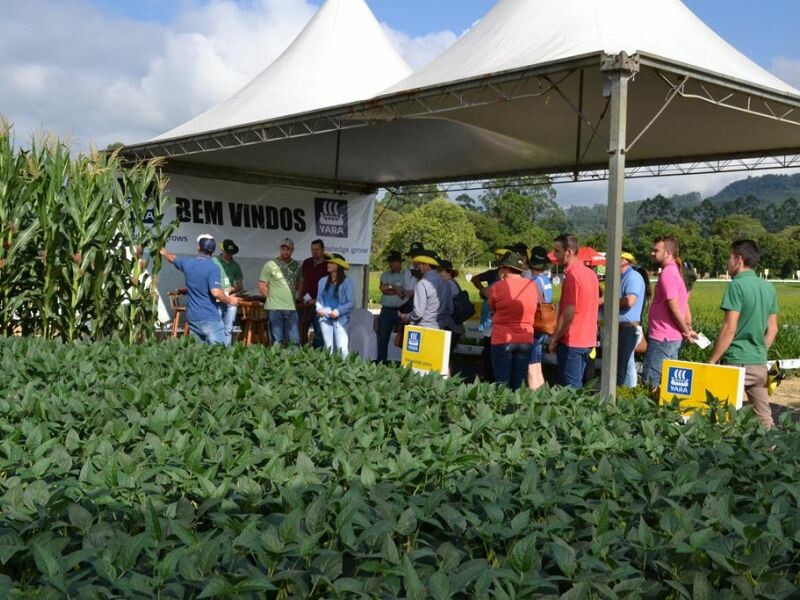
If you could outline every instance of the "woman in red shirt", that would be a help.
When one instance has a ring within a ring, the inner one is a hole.
[[[499,274],[501,279],[489,289],[489,306],[493,313],[493,328],[491,342],[491,356],[496,382],[506,384],[512,389],[518,389],[526,380],[533,336],[533,324],[538,297],[536,282],[522,277],[522,272],[528,268],[526,262],[520,254],[512,252],[505,256],[499,264]]]

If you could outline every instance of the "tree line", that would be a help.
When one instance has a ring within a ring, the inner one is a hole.
[[[457,264],[485,264],[492,260],[494,249],[517,242],[548,247],[555,236],[566,231],[577,233],[582,244],[605,252],[607,218],[605,205],[561,208],[556,201],[556,191],[545,176],[498,180],[476,198],[464,193],[452,200],[434,185],[421,189],[399,188],[389,193],[378,203],[373,241],[373,267],[382,268],[386,252],[406,249],[412,241],[420,241]],[[659,195],[642,201],[625,203],[624,245],[632,249],[646,265],[653,238],[659,235],[673,235],[680,241],[684,258],[703,276],[724,273],[730,245],[735,239],[755,239],[763,249],[762,268],[770,269],[770,276],[789,278],[800,268],[800,201],[793,197],[765,202],[751,194],[724,202],[702,199],[698,193],[669,198]]]

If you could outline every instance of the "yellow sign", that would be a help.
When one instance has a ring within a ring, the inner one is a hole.
[[[451,338],[451,332],[437,329],[433,329],[414,326],[405,326],[404,333],[401,364],[420,373],[428,373],[432,372],[439,373],[445,376],[449,376],[449,358]]]
[[[708,407],[707,392],[721,401],[733,406],[738,410],[742,407],[744,392],[745,370],[739,367],[713,365],[673,360],[664,360],[662,368],[662,376],[660,390],[660,400],[662,404],[670,402],[677,397],[683,412],[688,413]]]

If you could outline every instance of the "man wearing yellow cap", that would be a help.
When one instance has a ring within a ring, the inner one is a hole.
[[[619,329],[618,359],[617,370],[617,386],[636,387],[636,378],[630,381],[628,377],[628,370],[629,364],[632,360],[637,343],[637,328],[641,326],[641,320],[646,294],[646,284],[643,277],[633,266],[636,262],[634,255],[627,249],[623,249],[621,256],[621,263]]]
[[[446,281],[442,279],[437,270],[440,265],[435,253],[428,250],[422,250],[411,259],[413,267],[422,273],[422,277],[416,284],[413,299],[413,309],[411,313],[399,315],[404,322],[428,328],[443,329],[449,325],[452,320],[452,295]]]

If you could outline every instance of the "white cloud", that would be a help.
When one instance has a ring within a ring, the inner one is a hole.
[[[291,42],[319,7],[307,0],[187,0],[181,5],[182,11],[167,25],[105,15],[86,0],[28,0],[24,2],[4,2],[0,26],[0,112],[14,123],[18,141],[26,141],[31,133],[43,129],[68,137],[81,149],[120,141],[127,143],[143,141],[183,123],[235,92],[273,61]],[[388,33],[408,62],[418,68],[456,41],[457,36],[447,30],[415,38],[387,28]]]
[[[797,89],[800,89],[800,58],[775,57],[772,62],[772,72],[777,76]]]
[[[452,31],[443,31],[431,33],[423,36],[412,37],[402,32],[396,31],[383,23],[384,30],[395,46],[411,67],[416,71],[427,64],[456,42],[458,38]]]

